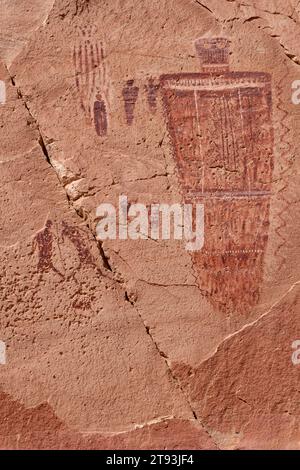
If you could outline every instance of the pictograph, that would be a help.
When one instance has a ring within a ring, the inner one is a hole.
[[[103,137],[107,135],[109,122],[108,114],[109,106],[109,86],[108,75],[104,45],[104,41],[97,41],[98,34],[97,29],[93,26],[88,26],[79,30],[79,39],[73,50],[73,58],[75,73],[76,86],[78,91],[81,108],[88,122],[94,125],[95,130],[98,136]]]
[[[203,203],[205,208],[205,247],[192,255],[199,287],[216,308],[229,314],[233,312],[247,313],[259,300],[263,276],[264,258],[268,240],[269,214],[273,165],[273,137],[270,74],[257,72],[229,72],[229,42],[226,38],[198,39],[195,45],[202,64],[203,73],[163,75],[160,80],[167,123],[183,197],[186,202]]]

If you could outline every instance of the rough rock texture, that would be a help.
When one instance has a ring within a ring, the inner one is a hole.
[[[300,107],[292,103],[292,82],[300,79],[300,7],[298,1],[252,0],[245,2],[222,0],[50,0],[0,1],[0,80],[6,84],[6,102],[0,105],[0,205],[0,252],[2,272],[0,284],[0,340],[6,344],[6,364],[0,364],[0,449],[56,448],[229,449],[300,449],[300,365],[292,361],[292,343],[300,339],[299,252],[299,141]],[[116,204],[123,193],[131,203],[153,203],[204,202],[205,211],[205,246],[192,256],[180,240],[96,240],[97,208],[103,201]],[[226,45],[226,51],[208,54],[207,49]]]

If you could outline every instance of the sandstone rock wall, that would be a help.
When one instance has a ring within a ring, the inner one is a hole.
[[[292,345],[300,338],[299,293],[299,140],[300,106],[292,102],[293,83],[300,78],[299,56],[300,11],[298,1],[151,0],[36,0],[13,2],[2,0],[0,26],[0,81],[6,85],[0,101],[0,255],[1,259],[0,338],[6,346],[6,359],[0,365],[0,448],[43,448],[172,448],[209,449],[300,448],[299,402],[300,367]],[[97,208],[102,202],[118,205],[119,195],[126,195],[130,204],[201,202],[205,203],[204,248],[193,254],[187,251],[182,240],[156,240],[152,238],[98,241],[96,237]],[[228,43],[227,53],[199,52],[194,45],[199,38],[214,49],[217,37]],[[228,60],[220,82],[220,66]]]

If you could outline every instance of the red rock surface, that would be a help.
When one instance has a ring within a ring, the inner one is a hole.
[[[1,261],[0,338],[6,348],[6,358],[0,356],[0,449],[300,449],[300,363],[295,344],[300,338],[299,269],[299,140],[300,106],[292,102],[293,82],[300,79],[299,56],[300,9],[297,1],[250,0],[246,3],[221,0],[105,1],[89,0],[32,0],[14,2],[3,0],[0,21],[0,81],[5,84],[6,96],[0,96],[0,257]],[[97,208],[103,202],[118,204],[119,195],[126,195],[130,204],[201,202],[205,207],[204,248],[192,254],[186,250],[182,240],[96,240]]]

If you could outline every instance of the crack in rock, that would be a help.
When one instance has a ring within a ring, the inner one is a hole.
[[[225,337],[217,346],[214,351],[199,364],[199,366],[203,365],[204,363],[208,361],[214,356],[218,353],[223,344],[227,342],[232,338],[238,335],[243,332],[243,331],[251,328],[257,324],[264,318],[269,314],[271,313],[273,309],[279,305],[290,292],[292,292],[295,287],[300,284],[300,280],[299,280],[292,285],[270,308],[264,313],[261,315],[255,320],[251,322],[244,325],[238,330]]]
[[[34,123],[38,132],[39,136],[37,141],[46,160],[49,165],[54,171],[57,178],[61,186],[64,188],[69,208],[73,209],[76,214],[81,220],[92,236],[97,246],[100,257],[102,260],[103,266],[107,271],[112,272],[112,269],[109,262],[109,259],[106,255],[103,249],[102,244],[97,238],[86,221],[86,220],[81,209],[75,207],[72,203],[72,201],[67,192],[65,185],[61,184],[61,182],[56,166],[52,162],[44,139],[38,123],[36,119],[32,114],[30,109],[25,99],[24,98],[20,88],[17,86],[15,78],[11,75],[7,66],[6,65],[6,69],[11,81],[12,85],[16,88],[18,97],[22,102],[30,117],[30,118]]]
[[[135,310],[145,328],[146,332],[158,353],[164,360],[168,370],[171,378],[173,382],[177,388],[181,393],[193,416],[195,421],[199,422],[201,426],[206,433],[213,442],[217,448],[218,447],[212,435],[208,430],[192,406],[190,398],[189,398],[179,380],[173,372],[168,356],[162,351],[151,332],[151,328],[147,325],[140,312],[138,308],[135,304],[135,301],[131,299],[126,290],[125,295],[125,300],[131,304]]]

